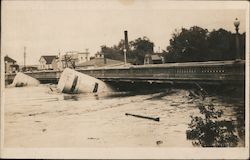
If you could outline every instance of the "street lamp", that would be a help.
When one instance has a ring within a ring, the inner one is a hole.
[[[239,28],[240,22],[237,17],[234,22],[234,24],[236,32],[236,60],[240,60],[240,51],[239,48],[240,50],[239,43]]]

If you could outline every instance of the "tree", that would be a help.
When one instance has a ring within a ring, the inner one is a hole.
[[[127,52],[127,62],[134,64],[143,64],[144,62],[144,58],[147,53],[152,53],[153,51],[154,43],[150,41],[147,37],[142,37],[144,38],[139,38],[133,41],[130,41],[129,44],[129,49]],[[120,41],[118,44],[111,47],[104,46],[106,45],[101,46],[101,52],[104,54],[105,58],[108,58],[116,60],[124,61],[124,40],[120,40]]]
[[[108,47],[104,45],[105,46],[101,46],[101,53],[103,53],[105,58],[107,58],[117,60],[123,61],[123,51],[122,49],[117,47],[117,46],[112,47]]]
[[[210,49],[209,52],[210,56],[207,58],[210,60],[231,60],[235,59],[236,53],[236,34],[234,34],[221,28],[217,30],[213,30],[212,33],[211,31],[208,37],[209,49]],[[245,59],[245,33],[241,34],[239,34],[240,46],[239,45],[240,50],[240,54],[242,59]]]
[[[232,33],[220,28],[219,30],[214,30],[210,33],[208,37],[209,49],[209,54],[207,58],[210,60],[224,60],[233,59],[235,55],[235,45],[231,45],[234,41],[234,36],[233,38]]]
[[[195,26],[188,29],[183,28],[179,31],[175,30],[170,40],[170,44],[165,52],[165,62],[179,62],[200,61],[223,60],[230,60],[235,59],[236,50],[235,45],[235,34],[234,34],[221,28],[217,30],[213,30],[212,32],[208,32],[208,30],[197,26]],[[245,56],[245,33],[240,35],[240,53],[243,60]]]
[[[242,59],[245,59],[246,48],[245,43],[246,45],[246,32],[245,32],[241,34],[240,35],[239,39],[240,37],[240,54]]]
[[[71,68],[75,69],[76,66],[75,61],[76,63],[76,59],[74,59],[72,55],[65,54],[63,57],[63,62],[65,67],[68,68],[68,67]]]
[[[165,57],[168,62],[176,62],[195,61],[202,61],[204,60],[204,56],[206,53],[208,46],[207,41],[207,37],[208,31],[209,30],[200,28],[200,27],[196,26],[192,27],[188,30],[182,27],[181,32],[179,32],[173,33],[173,37],[170,41],[170,46],[167,47],[168,52],[167,57]],[[170,57],[172,58],[170,60],[169,56]]]
[[[234,125],[232,121],[225,120],[221,120],[221,116],[224,112],[221,110],[217,110],[215,109],[213,104],[199,104],[198,107],[202,116],[191,116],[191,123],[188,124],[189,128],[186,132],[187,138],[188,139],[194,141],[191,143],[195,146],[210,147],[233,147],[237,146],[239,139],[236,134],[236,128],[235,123]]]
[[[153,51],[154,43],[149,40],[150,39],[144,36],[143,38],[138,38],[135,40],[131,42],[130,43],[131,47],[132,47],[131,51],[128,56],[131,59],[135,58],[135,63],[138,64],[144,64],[144,58],[146,54],[150,54],[154,52]]]

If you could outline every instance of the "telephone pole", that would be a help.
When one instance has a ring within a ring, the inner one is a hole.
[[[26,46],[24,46],[24,72],[26,69]]]

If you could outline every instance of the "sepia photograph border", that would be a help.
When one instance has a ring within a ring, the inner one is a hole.
[[[8,148],[4,147],[4,103],[5,97],[4,91],[5,87],[4,83],[4,73],[2,49],[2,44],[1,47],[1,115],[1,143],[0,158],[13,158],[58,159],[131,159],[129,158],[138,159],[210,159],[214,158],[219,159],[249,159],[249,52],[249,2],[245,1],[175,1],[168,1],[169,6],[166,7],[169,9],[198,9],[202,10],[209,9],[241,9],[246,10],[245,20],[246,24],[246,56],[245,85],[245,109],[246,113],[245,118],[245,147],[219,148],[208,148],[183,148],[179,147],[159,148],[155,147],[133,148],[119,148],[115,147],[109,148]],[[3,1],[1,1],[1,8],[5,7]],[[3,16],[1,12],[1,26],[2,24],[2,16]],[[143,3],[147,3],[149,1],[143,1]],[[163,6],[158,5],[159,9]],[[163,2],[163,0],[159,0],[159,2]],[[2,42],[2,36],[1,39]]]

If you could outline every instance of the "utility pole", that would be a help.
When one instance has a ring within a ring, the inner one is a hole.
[[[86,56],[86,61],[89,61],[90,57],[89,56],[89,49],[87,47],[85,50],[87,55]]]
[[[26,46],[24,46],[24,72],[26,69]]]

